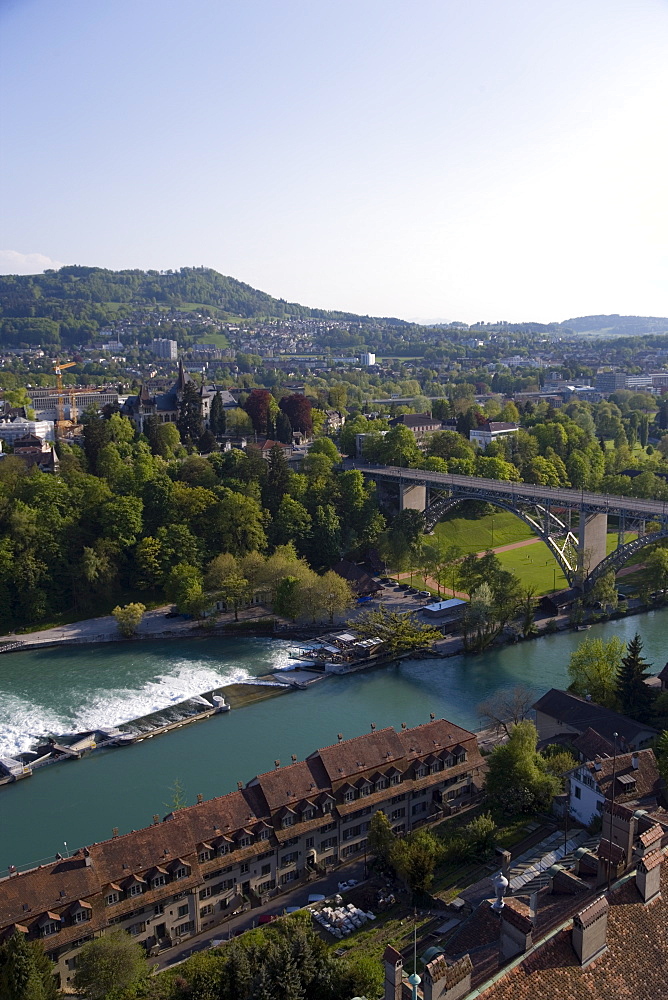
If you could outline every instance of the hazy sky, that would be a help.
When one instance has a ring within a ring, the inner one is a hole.
[[[0,0],[2,145],[0,271],[30,273],[63,263],[161,269],[204,264],[278,296],[315,306],[406,318],[552,320],[592,313],[668,314],[668,0],[130,0]]]

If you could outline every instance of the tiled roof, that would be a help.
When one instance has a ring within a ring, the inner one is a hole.
[[[664,852],[657,850],[650,853],[641,859],[639,863],[639,867],[644,868],[646,872],[654,869],[664,861],[665,857]]]
[[[614,797],[616,802],[638,801],[650,797],[655,800],[660,795],[663,783],[653,750],[647,749],[634,753],[618,754],[616,758],[608,758],[585,764],[604,797],[611,799],[613,790],[613,771],[615,775]],[[634,769],[632,761],[636,759],[638,766]]]
[[[574,919],[582,928],[586,928],[590,926],[607,913],[609,906],[606,896],[601,896],[575,915]]]
[[[502,920],[506,921],[514,926],[518,929],[526,933],[532,930],[534,923],[527,905],[516,899],[507,899],[501,913]]]
[[[643,847],[647,847],[656,842],[661,840],[664,832],[662,828],[659,824],[654,824],[645,833],[640,834],[639,839]]]
[[[633,879],[626,881],[610,894],[607,930],[607,950],[597,960],[582,969],[572,947],[570,927],[566,927],[536,949],[510,971],[480,993],[482,1000],[536,1000],[546,998],[557,1000],[639,1000],[668,997],[668,938],[666,934],[668,915],[668,865],[662,873],[662,895],[650,906],[644,906]]]
[[[582,735],[575,737],[570,741],[572,745],[582,756],[583,760],[588,761],[592,761],[597,757],[612,757],[614,754],[614,744],[606,739],[593,728],[588,727]]]

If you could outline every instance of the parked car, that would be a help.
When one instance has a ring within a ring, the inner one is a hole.
[[[273,913],[269,914],[264,914],[259,917],[257,922],[258,926],[271,923],[279,918],[280,914]]]
[[[429,598],[433,595],[428,591],[424,590],[419,592],[420,596],[427,598]]]

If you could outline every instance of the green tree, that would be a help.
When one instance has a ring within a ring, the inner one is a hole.
[[[668,587],[668,548],[657,547],[649,556],[646,561],[647,573],[651,586],[657,591],[665,591]]]
[[[340,615],[355,604],[355,595],[349,583],[337,573],[331,570],[319,577],[320,605],[323,611],[327,612],[330,622],[334,622],[334,615]]]
[[[413,614],[406,614],[388,610],[381,604],[378,609],[372,609],[359,616],[355,622],[355,630],[364,638],[380,638],[392,652],[407,652],[412,650],[429,649],[443,637],[438,629],[418,621]]]
[[[88,1000],[107,1000],[142,983],[148,977],[149,971],[144,949],[122,930],[88,941],[83,947],[79,955],[79,960],[73,980],[74,989]]]
[[[310,534],[312,526],[312,519],[305,506],[288,495],[284,495],[272,520],[270,531],[271,542],[276,545],[283,545],[293,541],[301,552]]]
[[[382,810],[377,810],[371,820],[368,833],[368,848],[369,852],[386,865],[391,864],[390,860],[394,843],[396,839],[386,815]]]
[[[0,945],[0,996],[5,1000],[55,1000],[57,993],[53,977],[55,970],[52,962],[46,957],[40,942],[28,942],[23,933],[17,931],[13,935]]]
[[[226,426],[225,411],[220,391],[218,389],[211,402],[209,421],[209,426],[212,433],[217,437],[225,434]]]
[[[553,796],[560,791],[560,781],[548,772],[546,760],[536,751],[537,733],[535,726],[530,721],[523,721],[513,728],[506,743],[496,747],[487,759],[488,769],[485,787],[487,799],[495,812],[507,815],[548,810]]]
[[[617,675],[615,691],[619,704],[623,713],[642,722],[648,722],[651,716],[653,701],[652,691],[648,686],[646,682],[650,675],[650,666],[642,655],[643,642],[637,632],[626,648],[626,655],[622,657]]]
[[[585,638],[571,655],[568,667],[568,673],[570,680],[569,690],[582,697],[589,695],[594,702],[609,708],[617,708],[615,687],[626,645],[617,637],[613,636],[609,641],[596,638]]]
[[[181,437],[182,441],[193,443],[199,440],[203,431],[202,409],[200,392],[192,380],[185,383],[179,407],[179,413],[176,424]]]
[[[392,865],[403,880],[413,893],[414,897],[427,891],[433,880],[434,873],[437,865],[444,855],[444,849],[442,843],[431,831],[422,829],[406,837],[397,838],[393,845],[391,856]]]
[[[294,620],[298,617],[301,609],[299,588],[300,582],[298,578],[294,576],[286,576],[276,584],[273,602],[273,609],[276,614]]]
[[[184,563],[179,563],[170,570],[164,585],[165,593],[168,600],[175,604],[179,610],[189,612],[199,601],[203,594],[202,574],[198,567]]]
[[[316,507],[313,517],[311,533],[308,546],[309,561],[316,567],[329,568],[338,562],[341,556],[341,527],[339,518],[333,505],[325,504]]]
[[[228,607],[232,605],[235,615],[235,621],[238,621],[238,610],[248,602],[251,596],[251,589],[248,580],[238,573],[229,576],[223,581],[219,591],[220,597]]]
[[[589,594],[587,603],[592,605],[599,604],[605,609],[615,609],[618,604],[618,594],[616,586],[616,575],[614,569],[601,575],[595,583]]]
[[[113,610],[112,614],[116,621],[119,630],[122,635],[127,638],[131,637],[136,634],[138,628],[143,618],[146,608],[142,603],[131,603],[122,607],[117,605]]]

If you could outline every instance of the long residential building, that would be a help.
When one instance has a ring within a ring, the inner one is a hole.
[[[409,729],[386,728],[321,749],[307,758],[256,777],[232,793],[167,814],[162,822],[156,815],[152,826],[79,849],[72,856],[23,872],[12,872],[0,882],[0,940],[18,931],[31,939],[42,939],[47,953],[56,964],[63,988],[71,980],[81,946],[92,938],[122,927],[154,954],[223,921],[245,902],[260,903],[312,873],[321,873],[365,851],[370,820],[378,809],[386,814],[396,834],[407,833],[426,822],[444,818],[476,800],[482,781],[483,762],[475,736],[444,719]]]

